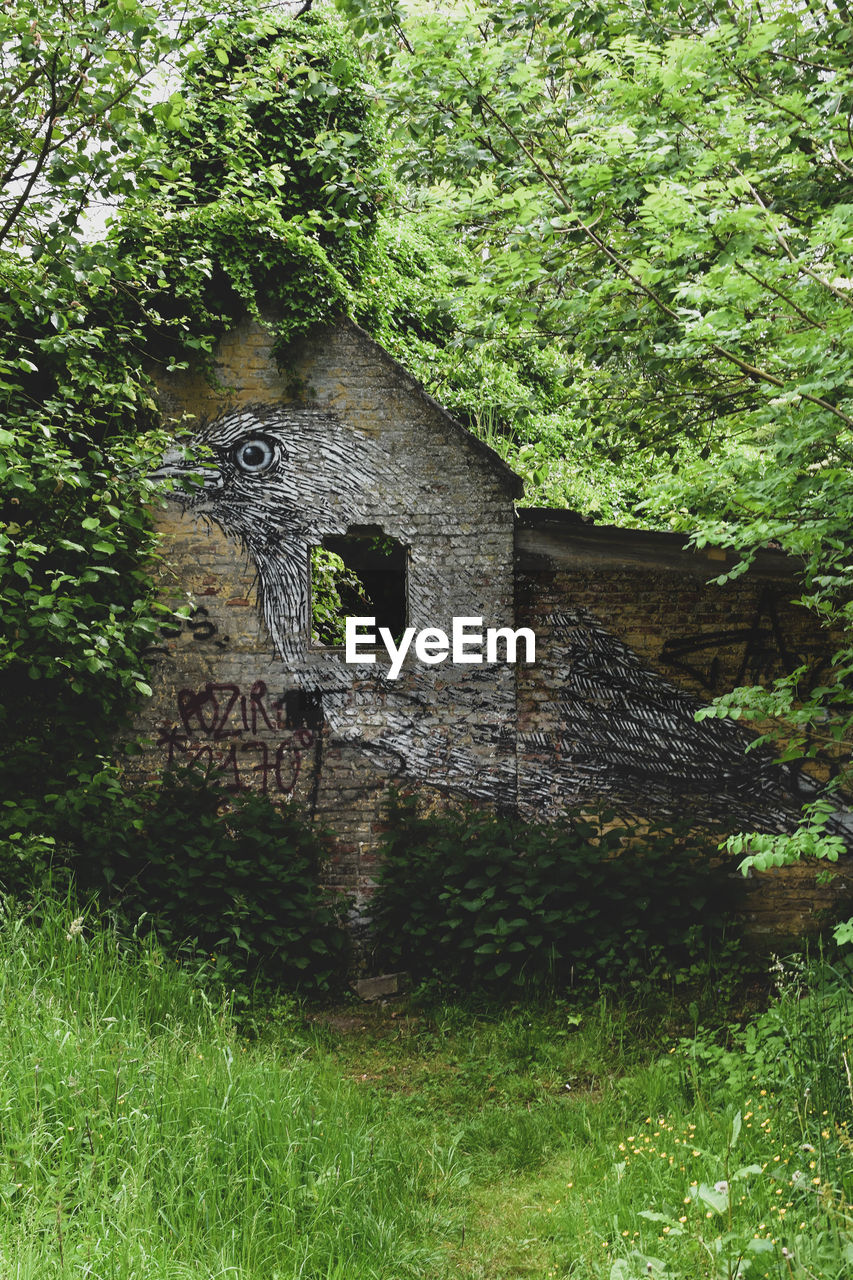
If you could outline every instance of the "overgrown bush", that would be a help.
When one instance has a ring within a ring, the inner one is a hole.
[[[710,961],[722,966],[736,949],[732,919],[732,884],[727,867],[711,857],[714,841],[703,846],[687,828],[676,825],[643,830],[604,814],[547,824],[527,823],[478,811],[422,815],[414,797],[397,795],[389,803],[387,827],[380,850],[381,867],[374,914],[377,952],[384,964],[409,967],[419,980],[434,977],[457,988],[548,983],[558,987],[599,985],[636,988],[663,980],[681,983],[707,975]]]
[[[262,976],[264,980],[317,988],[332,986],[345,964],[344,934],[333,901],[319,888],[319,864],[326,851],[322,836],[291,806],[275,806],[257,793],[230,794],[197,767],[167,771],[161,784],[128,795],[107,772],[84,795],[72,795],[62,822],[62,851],[77,880],[78,891],[95,892],[104,903],[112,904],[131,925],[148,924],[171,950],[182,944],[207,956],[227,978]]]
[[[853,1087],[850,1039],[853,1026],[853,955],[844,947],[831,955],[775,957],[770,970],[776,989],[776,999],[744,1026],[729,1023],[722,1031],[699,1026],[694,1036],[680,1040],[676,1060],[684,1070],[689,1091],[719,1105],[738,1092],[748,1092],[757,1077],[772,1096],[789,1099],[788,1119],[802,1126],[803,1134],[814,1140],[816,1131],[837,1125],[849,1128],[853,1123]]]

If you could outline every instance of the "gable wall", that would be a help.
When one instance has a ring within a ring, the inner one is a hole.
[[[141,766],[151,777],[172,760],[212,761],[231,788],[259,788],[279,802],[294,798],[340,836],[328,872],[329,882],[358,891],[370,882],[382,801],[390,778],[414,779],[425,788],[494,795],[491,764],[495,743],[514,718],[515,689],[512,669],[488,672],[448,662],[427,668],[409,658],[397,682],[381,680],[389,661],[382,650],[373,666],[347,666],[342,654],[311,646],[304,624],[286,663],[276,651],[259,607],[258,570],[250,554],[216,525],[170,505],[158,517],[165,551],[164,590],[192,599],[194,614],[181,628],[166,628],[154,648],[153,698],[143,725],[153,743]],[[276,370],[265,329],[248,321],[222,342],[217,367],[221,391],[201,379],[178,375],[160,380],[164,412],[214,422],[231,409],[277,413],[293,474],[287,478],[294,504],[304,496],[304,531],[294,553],[308,575],[308,547],[330,533],[346,533],[348,524],[376,524],[410,548],[408,587],[410,626],[451,629],[453,616],[482,616],[485,627],[509,625],[514,611],[513,504],[506,477],[471,447],[456,425],[354,329],[334,330],[320,344],[292,351],[286,378]],[[501,784],[514,800],[514,760],[503,759]],[[298,605],[307,624],[307,595]]]
[[[766,769],[743,763],[742,746],[710,721],[711,740],[692,737],[694,707],[742,679],[767,680],[804,656],[819,676],[831,648],[806,614],[791,607],[788,573],[768,570],[719,589],[706,582],[722,566],[683,556],[662,539],[643,536],[611,548],[600,531],[572,536],[542,513],[514,533],[512,496],[503,475],[460,439],[458,431],[398,367],[352,329],[339,329],[290,353],[286,378],[276,369],[265,328],[247,321],[221,342],[217,369],[222,388],[178,374],[161,382],[164,411],[215,420],[230,408],[286,408],[286,426],[303,470],[291,482],[306,494],[305,575],[309,541],[353,523],[376,523],[411,548],[409,587],[411,625],[450,628],[453,615],[482,615],[485,625],[531,626],[537,636],[537,662],[531,667],[424,667],[410,660],[395,683],[381,680],[383,666],[348,668],[339,654],[316,651],[304,635],[284,663],[259,609],[256,563],[219,528],[169,506],[162,514],[164,591],[191,600],[193,613],[183,625],[165,629],[152,651],[154,696],[143,723],[151,742],[140,769],[155,777],[170,760],[208,759],[234,789],[258,788],[280,804],[294,799],[339,836],[326,873],[329,883],[369,896],[388,782],[416,785],[438,804],[453,796],[505,807],[539,819],[579,805],[613,804],[627,810],[725,818],[736,828],[761,811],[785,826],[787,797]],[[771,877],[777,892],[744,886],[755,933],[797,933],[827,901],[813,892],[814,870],[800,867]],[[619,701],[625,687],[641,702],[641,712],[626,718]],[[699,777],[710,758],[719,776]]]

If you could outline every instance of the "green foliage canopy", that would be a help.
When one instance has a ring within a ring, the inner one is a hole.
[[[0,250],[16,247],[26,255],[64,251],[79,234],[81,217],[99,200],[110,199],[145,185],[159,170],[158,158],[145,147],[147,80],[184,41],[191,29],[190,6],[147,5],[136,0],[104,0],[93,6],[66,3],[62,0],[13,0],[0,15]]]
[[[58,810],[74,810],[112,756],[138,695],[150,692],[141,655],[159,621],[152,586],[151,488],[143,477],[162,448],[151,370],[205,362],[219,333],[244,312],[281,304],[283,338],[346,306],[370,246],[375,205],[381,191],[365,90],[353,81],[353,63],[335,23],[242,18],[210,22],[199,9],[181,26],[170,12],[120,0],[85,9],[51,1],[47,7],[20,4],[0,14],[0,37],[8,87],[0,101],[0,156],[7,179],[0,198],[6,241],[0,241],[0,396],[3,414],[0,430],[0,604],[5,629],[0,654],[0,713],[7,741],[0,772],[0,828],[52,832]],[[164,69],[153,88],[147,83],[167,57],[184,61],[184,89],[171,92]],[[101,201],[121,199],[120,213],[99,233],[96,213]]]
[[[0,660],[0,717],[5,737],[0,783],[3,827],[50,826],[45,809],[94,777],[129,705],[147,686],[139,653],[155,624],[146,559],[153,551],[145,502],[150,495],[142,479],[143,459],[134,436],[155,423],[155,406],[142,362],[139,323],[115,318],[115,301],[135,296],[134,271],[109,242],[91,243],[93,215],[102,203],[158,182],[163,158],[145,145],[152,115],[145,80],[186,39],[191,26],[170,25],[170,14],[127,0],[107,0],[96,7],[20,1],[0,13],[0,164],[4,178],[0,187],[0,480],[0,609],[4,621]]]
[[[395,131],[398,173],[435,224],[452,227],[477,248],[483,266],[468,290],[480,309],[482,341],[510,333],[551,340],[571,364],[576,414],[592,425],[588,438],[612,442],[611,467],[629,454],[650,454],[660,461],[656,491],[645,495],[641,518],[685,530],[698,545],[711,542],[740,552],[740,573],[763,544],[782,547],[802,564],[803,600],[837,636],[836,669],[818,688],[807,690],[800,669],[768,691],[749,690],[720,701],[714,713],[758,718],[785,741],[785,759],[812,758],[837,779],[846,779],[853,732],[853,702],[850,695],[853,550],[853,325],[853,171],[851,15],[844,1],[760,5],[753,0],[599,3],[579,8],[559,0],[452,6],[440,13],[382,0],[339,0],[383,71],[387,119]],[[825,806],[812,812],[808,848],[837,855],[837,840],[820,841]],[[758,863],[785,856],[784,841],[764,841]]]
[[[482,266],[472,286],[482,306],[482,337],[514,329],[550,336],[574,357],[588,412],[602,415],[620,405],[620,421],[640,440],[662,449],[684,434],[711,449],[728,429],[740,436],[776,424],[790,405],[824,412],[833,428],[851,426],[844,402],[849,375],[848,316],[852,300],[844,265],[850,248],[849,31],[831,8],[814,15],[805,4],[763,20],[755,6],[653,5],[570,6],[559,0],[539,0],[520,6],[453,6],[446,13],[411,16],[384,87],[389,122],[396,128],[398,172],[411,186],[411,197],[479,246]],[[399,29],[401,7],[374,0],[344,1],[360,28]]]
[[[120,248],[143,269],[148,309],[159,325],[158,349],[163,358],[186,347],[191,334],[198,350],[210,350],[214,338],[245,312],[274,324],[280,344],[345,310],[358,311],[357,294],[364,272],[373,261],[376,215],[386,185],[369,95],[340,22],[308,13],[298,19],[240,11],[212,22],[184,59],[181,89],[169,98],[170,113],[157,119],[155,142],[170,164],[170,179],[124,206],[119,237]]]

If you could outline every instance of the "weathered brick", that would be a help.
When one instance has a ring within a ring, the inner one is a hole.
[[[154,696],[140,725],[154,744],[138,767],[149,777],[171,760],[208,759],[232,788],[263,790],[277,805],[294,801],[338,833],[326,878],[366,900],[373,889],[374,851],[384,828],[383,803],[391,780],[417,786],[432,804],[462,797],[540,818],[601,802],[653,817],[686,810],[709,820],[727,815],[738,824],[766,809],[771,828],[791,822],[780,784],[761,772],[762,795],[749,796],[750,763],[736,765],[716,721],[700,733],[691,709],[739,681],[767,681],[802,659],[823,670],[833,647],[806,613],[791,606],[792,582],[778,564],[719,588],[705,583],[722,568],[719,556],[683,552],[664,536],[595,529],[557,513],[527,513],[516,527],[513,500],[521,487],[501,461],[451,420],[383,350],[346,321],[292,347],[283,371],[272,360],[270,332],[248,319],[223,339],[217,357],[217,387],[194,375],[174,374],[160,382],[164,415],[218,421],[225,412],[247,406],[262,433],[285,421],[295,466],[279,516],[261,513],[289,542],[302,582],[300,614],[279,619],[279,653],[258,603],[258,556],[213,523],[203,525],[171,505],[161,513],[164,594],[194,602],[195,611],[177,633],[159,636],[152,655]],[[483,616],[485,626],[529,626],[537,635],[537,663],[510,668],[444,664],[427,668],[409,655],[399,681],[381,683],[310,644],[307,610],[308,547],[322,536],[345,533],[349,526],[377,526],[409,548],[409,624],[451,629],[453,616]],[[817,919],[813,879],[794,873],[778,881],[793,886],[784,903],[749,881],[743,900],[757,933]],[[281,657],[283,633],[296,657]]]

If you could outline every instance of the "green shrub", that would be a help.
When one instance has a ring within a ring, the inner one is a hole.
[[[415,798],[394,796],[389,805],[387,827],[380,850],[381,867],[374,914],[378,955],[384,963],[408,967],[420,979],[435,977],[460,988],[548,982],[561,987],[595,985],[640,987],[659,980],[683,982],[707,973],[709,948],[714,944],[719,957],[733,948],[722,940],[730,924],[732,883],[726,870],[688,830],[674,826],[645,832],[602,813],[594,818],[567,818],[555,824],[529,824],[471,809],[461,814],[420,815]]]
[[[28,897],[39,891],[52,877],[53,864],[56,853],[55,842],[51,837],[14,831],[0,841],[0,892],[16,897]]]
[[[80,890],[94,891],[133,924],[144,917],[171,948],[183,943],[215,959],[219,970],[229,976],[263,974],[264,979],[326,988],[344,967],[344,934],[331,901],[319,888],[319,864],[326,851],[322,836],[291,805],[275,806],[257,793],[230,794],[197,767],[167,771],[160,785],[127,795],[107,773],[82,797],[74,796],[66,811],[63,835]]]
[[[837,953],[832,962],[821,953],[817,958],[799,954],[781,959],[775,956],[770,971],[778,994],[769,1006],[743,1026],[732,1022],[722,1032],[699,1026],[695,1035],[679,1041],[678,1060],[687,1066],[686,1079],[694,1094],[721,1106],[736,1092],[748,1092],[757,1078],[773,1098],[786,1099],[787,1119],[802,1126],[804,1135],[815,1139],[815,1132],[831,1126],[853,1126],[853,1091],[850,1040],[853,1023],[853,956]]]

